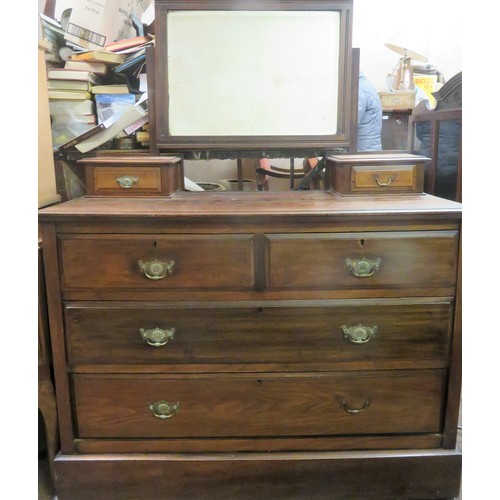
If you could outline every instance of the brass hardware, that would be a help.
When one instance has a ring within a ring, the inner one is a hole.
[[[342,406],[344,410],[348,413],[353,414],[358,414],[362,412],[368,407],[370,403],[370,399],[367,399],[362,407],[358,409],[350,407],[344,399],[342,402]]]
[[[371,327],[365,326],[358,324],[359,325],[348,327],[342,324],[341,328],[343,332],[345,338],[351,342],[357,344],[362,344],[367,342],[374,337],[377,331],[377,326],[375,325]]]
[[[164,400],[154,403],[148,403],[148,407],[152,414],[157,418],[162,419],[166,419],[171,418],[174,414],[180,410],[180,402],[170,403]]]
[[[374,180],[377,184],[378,185],[382,187],[389,186],[396,178],[396,174],[393,175],[389,177],[387,182],[381,182],[376,174],[374,177],[373,178]]]
[[[132,188],[134,184],[135,184],[139,181],[139,177],[135,176],[132,176],[126,175],[116,179],[121,188],[129,189]]]
[[[175,265],[175,261],[164,262],[157,260],[146,262],[139,260],[138,263],[140,270],[144,273],[146,277],[153,280],[157,280],[161,279],[165,277],[167,273],[172,275]]]
[[[373,259],[368,259],[364,257],[359,258],[355,259],[346,258],[345,263],[347,270],[351,272],[354,276],[361,277],[368,277],[372,275],[380,269],[381,258]]]
[[[157,327],[153,329],[147,329],[141,328],[139,331],[144,341],[149,345],[156,347],[160,347],[166,345],[168,341],[174,338],[175,328],[172,328],[164,330]]]

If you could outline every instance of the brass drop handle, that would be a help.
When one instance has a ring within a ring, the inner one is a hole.
[[[396,174],[393,175],[389,177],[387,182],[381,182],[376,174],[374,177],[373,178],[377,185],[383,187],[385,186],[389,186],[396,178]]]
[[[139,331],[143,340],[150,346],[159,347],[163,346],[167,344],[169,340],[173,339],[176,330],[175,328],[171,328],[164,330],[157,327],[153,329],[147,329],[141,328]]]
[[[163,419],[167,419],[173,417],[180,409],[180,402],[170,403],[164,400],[154,403],[148,403],[148,407],[151,412],[156,418]]]
[[[161,262],[163,261],[155,260],[146,262],[139,260],[138,262],[139,268],[144,274],[148,279],[157,280],[164,278],[167,274],[172,274],[174,270],[175,265],[175,261]]]
[[[356,408],[350,407],[344,399],[342,402],[342,406],[344,410],[348,413],[353,414],[358,414],[362,412],[366,409],[367,409],[370,403],[370,399],[367,399],[362,407],[358,409]]]
[[[343,333],[344,338],[355,344],[362,344],[367,343],[370,339],[374,337],[377,331],[378,327],[375,325],[370,327],[359,324],[358,325],[347,327],[349,326],[343,325],[341,327]]]
[[[120,186],[121,187],[125,189],[129,189],[133,187],[134,184],[138,183],[140,177],[134,176],[125,175],[120,177],[116,179],[117,182]]]
[[[370,259],[363,257],[352,259],[346,257],[345,263],[347,270],[351,272],[354,276],[363,278],[371,276],[380,269],[381,262],[381,258],[374,259]]]

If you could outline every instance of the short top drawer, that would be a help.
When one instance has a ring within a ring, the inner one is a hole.
[[[269,287],[273,289],[367,289],[388,287],[409,289],[416,287],[453,287],[456,281],[458,250],[458,231],[415,231],[409,232],[339,233],[267,235],[269,242]]]
[[[166,235],[140,236],[115,234],[102,236],[96,235],[79,237],[74,235],[60,236],[61,271],[62,290],[150,290],[173,289],[248,289],[253,287],[253,241],[251,235],[204,235],[176,236]]]
[[[381,155],[376,152],[360,154],[335,156],[327,158],[327,168],[330,172],[331,188],[340,194],[345,195],[390,194],[419,193],[423,192],[425,164],[429,159],[422,156],[402,153],[388,154]]]
[[[77,163],[83,164],[85,168],[85,181],[88,195],[95,196],[116,196],[123,197],[146,196],[171,196],[184,189],[183,178],[183,161],[179,158],[173,157],[144,155],[140,154],[134,155],[117,156],[113,155],[107,156],[105,152],[101,152],[102,156],[80,159]]]
[[[420,186],[417,183],[417,179],[424,176],[418,174],[417,165],[403,165],[399,166],[387,166],[383,167],[377,166],[373,167],[363,166],[352,167],[351,180],[351,185],[353,192],[371,190],[369,191],[386,189],[394,191],[404,191],[417,192]]]

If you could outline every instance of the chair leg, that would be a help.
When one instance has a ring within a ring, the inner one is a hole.
[[[263,161],[255,160],[254,161],[254,165],[256,173],[257,187],[258,191],[268,191],[269,189],[268,180],[268,176],[264,174],[259,173],[257,170],[262,164],[267,165],[267,159],[263,159]]]

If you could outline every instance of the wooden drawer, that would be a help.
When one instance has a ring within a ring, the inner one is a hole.
[[[181,378],[139,375],[135,376],[73,375],[78,438],[125,438],[274,436],[418,433],[435,433],[441,430],[442,407],[445,384],[445,370],[427,371],[381,372],[360,372],[356,374],[300,375],[248,375],[220,376],[194,375]],[[154,411],[166,418],[153,416]],[[157,407],[161,401],[167,403],[162,407]]]
[[[254,283],[253,242],[251,235],[206,235],[172,236],[159,235],[145,236],[121,235],[117,234],[102,236],[64,236],[60,238],[62,281],[62,287],[66,290],[115,290],[208,289],[251,289]]]
[[[162,186],[161,181],[161,171],[159,167],[145,167],[141,168],[133,167],[94,167],[92,170],[94,189],[93,194],[125,195],[150,194],[160,194]]]
[[[285,371],[311,369],[319,370],[344,369],[435,368],[447,367],[453,305],[447,301],[368,300],[364,301],[329,301],[328,305],[320,305],[316,302],[284,305],[244,306],[233,306],[214,304],[210,307],[170,305],[166,303],[147,304],[127,303],[70,303],[65,306],[65,318],[68,341],[68,358],[70,366],[87,365],[124,365],[113,370],[126,372],[129,365],[140,365],[142,370],[151,365],[151,370],[172,371],[234,371],[236,365],[242,371],[279,369]]]
[[[421,156],[406,154],[399,154],[381,155],[377,153],[369,154],[345,155],[327,158],[327,167],[330,171],[331,188],[340,194],[345,195],[422,193],[424,185],[425,163],[429,160]]]
[[[180,158],[172,157],[131,155],[131,156],[107,156],[80,159],[77,163],[83,163],[85,170],[85,181],[88,195],[107,196],[171,196],[177,192],[184,189],[183,174],[183,164]]]
[[[302,235],[292,234],[267,235],[269,242],[269,288],[281,289],[370,289],[388,287],[399,287],[407,289],[410,294],[412,288],[421,287],[428,289],[436,287],[453,287],[456,282],[458,248],[457,243],[458,231],[416,231],[410,232],[339,233],[306,234]]]
[[[351,188],[352,192],[378,192],[382,190],[417,192],[423,192],[423,169],[418,169],[417,165],[403,165],[399,166],[375,167],[364,166],[353,167],[351,171]]]

